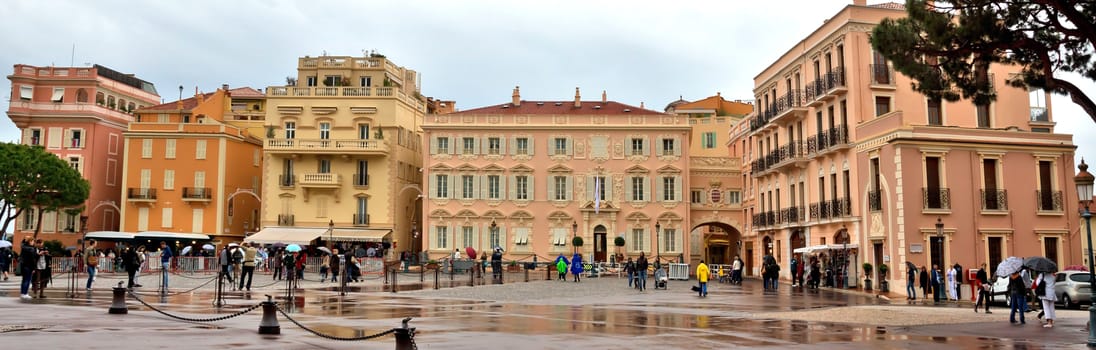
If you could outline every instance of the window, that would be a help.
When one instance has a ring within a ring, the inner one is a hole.
[[[165,146],[165,159],[175,159],[176,155],[176,147],[177,139],[169,139],[165,141],[166,145]]]
[[[741,203],[741,192],[737,191],[728,191],[727,194],[728,198],[728,202],[732,204],[737,204]],[[802,192],[802,187],[801,190]]]
[[[22,230],[27,231],[35,230],[37,217],[35,208],[24,208],[24,214],[22,220]]]
[[[20,87],[20,99],[25,101],[29,101],[32,99],[33,95],[33,86],[23,85],[21,86]]]
[[[1053,164],[1051,161],[1041,160],[1038,163],[1038,198],[1038,209],[1044,211],[1057,211],[1061,210],[1061,203],[1062,199],[1060,194],[1054,190],[1052,179],[1052,170]]]
[[[946,208],[945,203],[946,197],[941,193],[945,190],[942,188],[941,157],[925,157],[926,194],[925,203],[925,208],[941,209]]]
[[[676,178],[672,176],[666,176],[662,178],[663,186],[663,201],[677,201],[676,192]]]
[[[434,240],[435,244],[435,248],[448,248],[448,238],[447,227],[443,226],[435,226],[435,235]]]
[[[645,201],[645,178],[636,176],[631,178],[632,195],[631,198],[632,201]]]
[[[462,191],[462,199],[474,199],[474,183],[475,177],[472,175],[461,175]]]
[[[558,201],[568,200],[567,191],[567,176],[553,176],[554,186],[554,199]]]
[[[364,160],[357,160],[356,165],[356,173],[354,179],[354,186],[369,186],[368,161]]]
[[[502,247],[502,239],[500,233],[500,228],[497,226],[490,226],[489,229],[489,241],[490,247]]]
[[[82,159],[78,156],[72,156],[68,158],[69,165],[74,169],[82,173],[81,160]]]
[[[553,155],[566,155],[568,151],[567,146],[567,138],[556,138],[552,141],[554,142]]]
[[[65,88],[53,88],[53,93],[51,97],[51,101],[61,103],[59,102],[63,102],[64,92]]]
[[[490,175],[487,177],[488,187],[488,199],[496,199],[494,200],[500,199],[500,175]]]
[[[355,225],[369,225],[368,208],[368,197],[357,197],[356,204],[356,209],[354,217],[353,217]]]
[[[712,149],[716,147],[716,132],[705,132],[702,136],[702,147],[706,149]]]
[[[319,124],[320,128],[320,139],[325,140],[330,139],[330,134],[331,124],[327,122],[323,122]]]
[[[142,153],[141,158],[148,159],[152,158],[152,140],[150,139],[143,139],[142,142]]]
[[[318,159],[318,165],[317,172],[322,174],[326,174],[331,173],[331,161],[330,159],[320,158],[322,159]]]
[[[196,149],[196,159],[203,160],[201,159],[206,159],[207,141],[208,140],[197,140]]]
[[[520,137],[515,140],[515,153],[519,155],[529,155],[529,139],[524,137]]]
[[[369,125],[367,124],[358,124],[358,139],[362,140],[366,140],[369,139]]]
[[[29,144],[32,145],[41,146],[42,144],[42,129],[30,129],[30,137]]]
[[[646,247],[644,243],[645,238],[646,234],[644,229],[638,228],[632,228],[631,243],[632,243],[631,250],[634,251],[644,251]]]
[[[475,139],[471,137],[463,137],[462,140],[462,154],[470,155],[475,153]]]
[[[306,77],[306,86],[310,87],[314,87],[317,86],[318,80],[316,76],[310,76]]]
[[[568,233],[566,228],[552,228],[552,242],[555,247],[562,247],[567,245],[567,239]]]
[[[940,99],[929,99],[927,103],[927,117],[929,125],[942,125],[942,108]]]
[[[435,198],[448,198],[448,186],[449,182],[448,175],[440,174],[435,176]]]
[[[295,139],[296,123],[294,122],[286,122],[285,125],[285,138],[288,139]]]
[[[662,155],[666,156],[675,155],[675,140],[667,138],[662,140]]]
[[[64,228],[64,232],[76,232],[76,227],[77,215],[68,213],[63,213],[64,225],[63,223]]]
[[[528,228],[516,228],[515,231],[515,244],[521,246],[528,245],[530,232]]]
[[[890,108],[891,98],[887,96],[875,96],[875,104],[876,116],[881,116],[885,114],[890,113]]]
[[[501,142],[500,138],[496,137],[489,137],[488,140],[488,154],[493,155],[499,155],[501,151]]]
[[[663,229],[662,235],[662,243],[660,247],[660,252],[675,252],[678,250],[677,247],[676,230],[672,229]]]
[[[436,140],[436,146],[437,154],[449,154],[449,138],[445,137],[437,137]]]
[[[463,226],[462,229],[461,242],[464,247],[473,247],[474,238],[474,234],[473,227],[469,226]],[[472,256],[471,259],[476,257]]]
[[[370,87],[371,85],[371,77],[367,76],[364,76],[360,77],[360,86],[363,87]]]
[[[695,189],[690,191],[690,200],[692,204],[702,204],[703,202],[703,191],[701,190]]]
[[[170,169],[164,169],[164,182],[163,184],[164,190],[174,190],[174,170]]]
[[[336,75],[326,75],[323,84],[328,87],[332,87],[341,86],[342,84],[341,77]]]
[[[253,162],[253,166],[257,166],[256,167],[260,165],[261,157],[261,151],[258,149],[254,149],[253,152],[253,156],[252,158]],[[256,188],[258,187],[254,187],[252,188]]]
[[[165,113],[161,113],[157,115],[157,122],[160,123],[169,123],[170,121],[170,116]],[[186,116],[185,117],[185,122],[189,122],[189,115],[188,115]]]
[[[983,180],[984,184],[983,205],[983,209],[990,210],[1000,210],[1007,209],[1003,206],[1007,205],[1005,201],[1005,193],[998,191],[997,172],[997,159],[987,158],[982,160],[983,164]]]
[[[990,128],[990,112],[989,105],[976,105],[977,126],[980,128]]]
[[[173,224],[173,208],[169,207],[164,207],[166,208],[162,208],[162,227],[167,228],[171,228]]]
[[[641,138],[631,138],[631,155],[636,156],[645,154],[644,145],[644,140]]]
[[[532,199],[528,191],[529,189],[529,176],[525,175],[520,175],[515,177],[515,199],[520,200],[527,200]]]

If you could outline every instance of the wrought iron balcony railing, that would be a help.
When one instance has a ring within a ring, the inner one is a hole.
[[[1037,190],[1038,209],[1041,211],[1062,211],[1062,191],[1045,191]]]
[[[923,188],[923,209],[950,209],[950,189],[946,188]]]
[[[870,211],[882,211],[882,198],[880,190],[874,190],[868,192],[868,202]]]
[[[212,192],[209,187],[184,187],[183,190],[183,196],[182,194],[184,200],[190,199],[191,200],[210,200]]]
[[[152,188],[127,188],[127,198],[131,200],[157,200],[156,189]]]
[[[1001,189],[981,189],[981,196],[982,210],[1008,210],[1007,199],[1007,190]]]

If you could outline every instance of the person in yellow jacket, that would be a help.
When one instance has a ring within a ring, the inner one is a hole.
[[[699,283],[699,296],[703,297],[707,297],[707,283],[710,275],[710,271],[708,267],[702,259],[696,269],[696,273]]]

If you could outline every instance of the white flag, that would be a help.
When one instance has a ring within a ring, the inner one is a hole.
[[[595,201],[595,214],[599,213],[600,205],[601,194],[600,193],[600,177],[595,177],[594,191]]]

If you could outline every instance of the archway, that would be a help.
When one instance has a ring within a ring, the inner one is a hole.
[[[701,258],[711,265],[731,264],[736,256],[742,258],[742,235],[738,229],[728,224],[720,222],[707,222],[696,226],[693,230],[699,230],[703,235],[702,239],[703,245],[701,252],[702,256]]]
[[[602,225],[597,225],[593,230],[594,262],[603,262],[607,261],[607,229]]]
[[[796,249],[806,247],[806,241],[805,236],[802,229],[796,229],[791,232],[789,239],[789,252],[791,252],[791,256],[801,265],[806,263],[801,253],[795,253]]]

